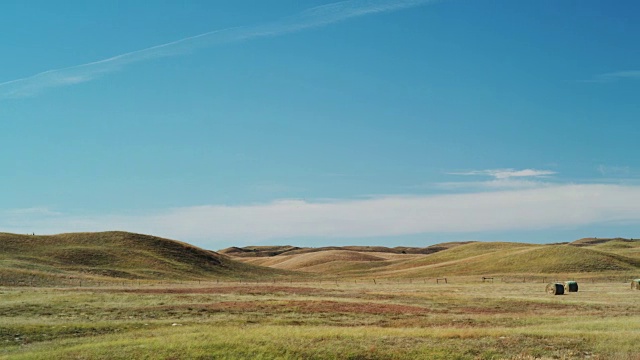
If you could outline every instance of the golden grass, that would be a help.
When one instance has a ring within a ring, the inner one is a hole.
[[[541,245],[510,243],[477,243],[446,245],[434,253],[401,254],[401,247],[392,251],[371,246],[320,250],[279,247],[256,247],[260,253],[285,251],[276,256],[244,257],[242,262],[180,242],[137,234],[111,232],[35,236],[0,234],[0,359],[363,359],[636,359],[640,328],[640,292],[630,289],[629,282],[640,273],[639,242],[620,239],[565,245]],[[576,280],[580,291],[556,297],[545,293],[546,282]],[[495,277],[492,283],[480,282],[483,275]],[[448,277],[448,284],[436,284],[437,277]]]
[[[586,246],[576,246],[568,244],[546,245],[495,242],[491,243],[478,242],[459,245],[431,254],[406,254],[344,251],[332,250],[309,253],[283,255],[242,261],[253,264],[281,269],[295,270],[327,275],[340,275],[371,278],[382,277],[414,278],[457,276],[465,274],[490,275],[522,274],[527,275],[537,274],[586,273],[619,273],[632,274],[640,269],[640,258],[637,257],[640,241],[612,241]]]
[[[261,256],[249,257],[229,257],[176,241],[144,235],[119,232],[62,234],[53,236],[32,236],[0,233],[0,284],[42,285],[73,282],[94,284],[121,279],[137,280],[146,279],[243,279],[301,277],[301,272],[318,276],[342,276],[366,278],[423,278],[468,275],[497,276],[513,274],[620,273],[632,275],[640,269],[640,242],[623,239],[601,240],[587,239],[564,245],[544,245],[498,242],[482,242],[443,244],[421,249],[413,248],[354,247],[305,249],[288,246],[268,246],[226,249],[229,254],[257,252]],[[407,248],[416,253],[433,247],[440,251],[432,253],[402,254]]]
[[[284,284],[196,283],[169,286],[155,283],[130,288],[112,287],[88,288],[0,288],[0,359],[199,359],[215,358],[226,359],[413,359],[418,358],[441,359],[634,359],[640,334],[640,303],[626,283],[581,283],[580,292],[562,296],[551,296],[544,292],[544,283],[481,283],[470,278],[452,278],[448,285],[384,281],[375,283],[362,281],[316,282]]]
[[[30,284],[42,285],[60,283],[71,278],[95,282],[109,281],[114,278],[135,279],[182,279],[247,278],[283,276],[286,272],[271,269],[259,268],[232,260],[225,256],[177,241],[145,235],[122,232],[104,232],[102,233],[79,233],[44,236],[21,235],[0,233],[0,284]]]

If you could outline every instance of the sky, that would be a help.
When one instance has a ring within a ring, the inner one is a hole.
[[[214,250],[232,246],[291,244],[299,246],[357,245],[426,246],[447,241],[514,241],[544,243],[571,241],[585,237],[640,237],[640,21],[640,2],[633,0],[349,0],[277,0],[157,1],[5,0],[0,7],[0,232],[47,234],[86,231],[124,230],[176,239]]]

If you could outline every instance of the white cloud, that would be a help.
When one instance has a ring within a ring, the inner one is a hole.
[[[488,170],[477,170],[464,172],[460,172],[450,173],[452,175],[475,176],[488,176],[493,177],[496,179],[506,179],[514,177],[545,177],[551,175],[556,174],[556,172],[547,170],[525,169],[521,170],[509,169],[492,169]]]
[[[11,232],[57,233],[79,231],[124,230],[150,234],[199,243],[214,248],[221,242],[250,241],[302,237],[346,238],[392,236],[428,233],[479,233],[492,231],[546,229],[623,222],[640,222],[640,186],[600,185],[554,185],[541,188],[459,194],[420,196],[391,196],[362,200],[338,200],[319,202],[296,200],[285,200],[262,204],[232,206],[210,205],[170,209],[147,214],[29,216],[29,222],[0,218],[0,230]]]
[[[106,74],[119,70],[125,66],[134,63],[157,58],[180,55],[196,49],[226,43],[244,41],[256,38],[277,36],[323,26],[357,17],[418,6],[435,0],[349,0],[316,7],[307,10],[297,15],[285,18],[272,23],[254,26],[246,26],[223,29],[202,34],[93,62],[61,69],[50,70],[25,78],[0,83],[0,99],[25,97],[32,96],[48,88],[72,85],[90,81]]]
[[[604,83],[617,81],[624,80],[640,80],[640,71],[636,70],[631,70],[629,71],[623,71],[613,72],[601,74],[595,76],[590,80],[585,81],[589,82]]]
[[[520,179],[504,178],[498,178],[487,181],[478,181],[456,182],[445,182],[436,184],[436,187],[442,189],[454,190],[471,189],[485,189],[489,190],[508,189],[525,189],[552,186],[552,184],[545,182]]]

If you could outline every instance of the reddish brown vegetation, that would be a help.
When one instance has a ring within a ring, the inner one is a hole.
[[[109,289],[97,290],[107,292],[119,292],[143,294],[227,294],[250,295],[273,294],[283,293],[286,294],[295,294],[299,295],[306,294],[315,294],[325,292],[327,290],[316,288],[306,287],[284,286],[221,286],[219,287],[210,287],[192,288],[188,287],[180,288],[173,287],[169,288],[155,288]]]

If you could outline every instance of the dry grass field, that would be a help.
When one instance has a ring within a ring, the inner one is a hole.
[[[557,296],[546,294],[543,282],[483,282],[477,277],[454,277],[443,283],[394,280],[357,281],[256,282],[252,283],[228,282],[162,284],[153,282],[120,286],[80,288],[76,287],[34,288],[5,287],[0,289],[0,359],[378,359],[638,359],[637,345],[640,340],[640,291],[632,290],[626,281],[579,281],[580,292]]]
[[[225,255],[170,240],[143,235],[113,232],[48,236],[0,234],[0,359],[625,359],[640,359],[640,291],[631,289],[631,279],[640,277],[640,242],[622,239],[584,239],[570,244],[540,245],[513,243],[462,243],[423,248],[354,247],[318,249],[302,249],[288,246],[233,248]],[[577,280],[580,291],[555,296],[545,292],[547,282]]]

